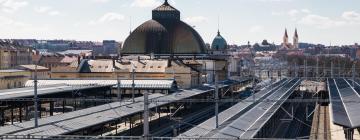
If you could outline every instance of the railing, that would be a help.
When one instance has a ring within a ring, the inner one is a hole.
[[[146,140],[144,139],[151,140],[241,140],[237,138],[188,138],[184,138],[164,137],[147,137],[147,138],[140,136],[85,136],[65,135],[58,136],[38,135],[0,135],[0,138],[1,140],[6,139],[37,139],[44,140],[42,139],[51,140],[63,140],[67,139],[76,140],[91,140],[89,139],[96,140],[94,139],[99,140],[97,139],[104,140]],[[265,140],[268,138],[257,138],[255,139],[250,139],[253,140]]]

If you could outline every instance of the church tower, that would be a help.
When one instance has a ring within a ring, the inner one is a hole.
[[[289,43],[288,38],[289,40],[288,36],[287,29],[285,29],[285,33],[283,39],[283,48],[288,48]]]
[[[299,47],[299,38],[298,34],[297,29],[295,29],[295,33],[293,39],[293,47],[296,49],[300,48]]]

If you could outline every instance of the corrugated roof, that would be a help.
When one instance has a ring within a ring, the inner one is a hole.
[[[70,86],[89,86],[96,85],[100,86],[107,85],[117,85],[117,80],[39,80],[38,82],[38,86],[40,87],[44,87],[52,85],[61,85],[59,84]],[[174,80],[134,80],[136,89],[171,89],[176,85]],[[122,88],[132,88],[132,80],[120,80],[121,89]],[[28,80],[25,84],[26,87],[31,87],[35,84],[33,84],[33,80]]]
[[[222,126],[205,136],[207,137],[211,136],[213,138],[232,138],[249,139],[253,138],[256,134],[262,127],[285,101],[291,94],[296,87],[301,83],[301,79],[295,78],[297,79],[293,79],[276,91],[271,95],[264,100],[274,100],[272,101],[278,100],[278,102],[261,102],[248,111],[244,114],[234,120],[230,123],[224,123],[227,124]]]
[[[40,86],[38,89],[38,94],[39,96],[66,92],[71,92],[76,90],[80,90],[97,88],[107,86],[113,86],[111,85],[96,85],[78,86],[59,85],[51,85],[47,86]],[[12,89],[0,90],[0,99],[9,99],[22,98],[33,97],[34,95],[34,89],[31,87],[27,87],[25,88],[20,88]]]
[[[101,124],[116,120],[119,118],[123,118],[130,115],[138,113],[143,111],[143,102],[137,102],[123,106],[113,107],[104,111],[97,111],[99,107],[92,108],[93,112],[97,112],[91,114],[82,116],[76,115],[71,117],[71,119],[67,119],[62,121],[51,120],[51,119],[48,120],[44,119],[48,122],[52,122],[37,128],[29,129],[12,134],[17,135],[46,135],[51,136],[67,134],[78,131],[82,129]],[[160,100],[165,102],[150,103],[149,108],[152,109],[156,107],[165,105],[174,102],[202,94],[207,93],[212,90],[193,89],[195,90],[185,90],[178,93],[160,97],[151,100]],[[67,113],[63,115],[68,115]],[[27,127],[32,127],[32,125]]]
[[[353,81],[351,81],[341,78],[343,79],[328,79],[328,90],[330,93],[330,99],[332,108],[333,120],[334,123],[348,128],[356,128],[360,127],[360,111],[359,113],[360,108],[359,104],[360,100],[360,89],[359,80],[354,81],[354,88],[349,84]]]
[[[213,117],[198,125],[182,134],[177,137],[180,138],[196,138],[203,137],[210,132],[215,129],[216,129],[215,122],[215,117]],[[252,102],[241,102],[224,111],[219,114],[219,125],[221,125],[232,118],[232,117],[237,116],[243,114],[247,110],[252,107],[258,103]],[[280,81],[268,86],[259,92],[255,94],[255,100],[259,100],[264,98],[270,95],[288,81],[287,79],[284,79]],[[244,100],[253,100],[252,96]]]

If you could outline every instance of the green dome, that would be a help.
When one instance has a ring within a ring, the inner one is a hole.
[[[220,35],[220,33],[219,31],[216,37],[215,37],[212,43],[211,48],[213,50],[223,50],[227,49],[227,43],[225,39]]]

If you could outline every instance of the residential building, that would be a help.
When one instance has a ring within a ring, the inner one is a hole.
[[[114,40],[105,40],[103,41],[103,45],[104,53],[102,54],[109,56],[117,56],[119,55],[119,51],[121,46],[122,45]]]
[[[21,46],[8,40],[0,40],[0,69],[9,69],[14,68],[18,65],[30,64],[31,63],[31,59],[32,49],[28,47]]]

